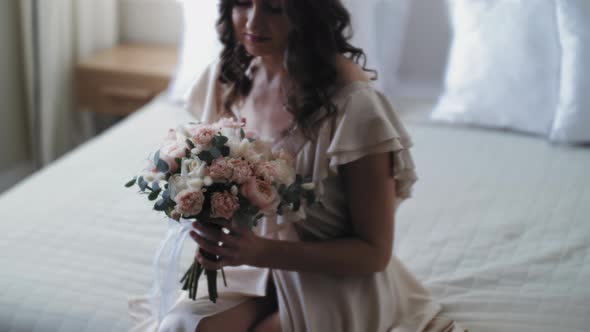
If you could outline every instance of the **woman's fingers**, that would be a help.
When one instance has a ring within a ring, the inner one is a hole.
[[[218,227],[216,227],[207,223],[203,223],[195,222],[197,223],[193,223],[193,227],[199,231],[202,235],[204,237],[211,241],[213,241],[220,242],[223,231]]]
[[[212,254],[220,256],[231,256],[232,252],[229,248],[217,245],[216,242],[209,241],[203,237],[199,236],[195,231],[191,231],[190,236],[196,241],[200,248]]]
[[[226,265],[223,259],[219,261],[215,262],[203,257],[200,252],[197,252],[196,258],[199,263],[208,270],[218,270],[225,266]]]

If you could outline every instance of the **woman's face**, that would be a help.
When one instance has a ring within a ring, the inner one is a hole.
[[[282,4],[282,0],[234,0],[234,5],[232,15],[233,25],[237,41],[243,45],[248,53],[254,56],[282,56],[287,45],[288,30],[289,30],[287,19],[283,12]]]

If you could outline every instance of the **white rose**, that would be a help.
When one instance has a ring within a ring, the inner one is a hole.
[[[188,185],[186,182],[185,178],[178,174],[171,176],[168,182],[169,183],[170,197],[174,197],[179,193],[184,190],[188,189]]]
[[[211,177],[207,176],[203,179],[203,181],[206,187],[207,186],[211,186],[213,183],[213,179]]]
[[[253,148],[256,152],[260,154],[264,160],[268,160],[272,158],[272,145],[271,140],[265,139],[259,139],[251,143],[253,147]]]
[[[315,183],[309,182],[310,183],[306,183],[302,185],[302,188],[305,190],[314,190],[315,188]]]
[[[279,184],[283,184],[288,186],[292,184],[295,180],[296,175],[294,168],[289,165],[285,160],[279,159],[272,162],[275,166],[277,173],[275,181],[279,183]]]
[[[181,175],[185,177],[193,178],[203,178],[206,174],[207,164],[199,159],[185,159],[182,164],[182,168]]]
[[[204,183],[203,179],[199,178],[194,178],[196,179],[189,179],[187,182],[188,187],[192,190],[198,191],[199,190],[203,188]]]

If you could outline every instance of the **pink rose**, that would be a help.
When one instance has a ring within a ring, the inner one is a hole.
[[[261,177],[265,180],[269,182],[270,182],[274,181],[276,177],[278,172],[274,163],[266,161],[263,161],[256,163],[254,167],[255,175]]]
[[[244,118],[242,122],[239,122],[235,120],[232,118],[222,118],[218,123],[220,127],[228,128],[237,129],[244,127],[245,123],[245,119]]]
[[[209,176],[215,180],[229,180],[232,175],[232,169],[226,158],[221,157],[214,160],[209,168]]]
[[[231,180],[239,184],[243,183],[251,177],[252,177],[253,173],[252,169],[248,161],[242,159],[235,158],[237,159],[230,159],[229,164],[232,170]]]
[[[219,128],[215,126],[206,126],[199,128],[193,135],[193,140],[198,144],[202,145],[206,145],[210,144],[214,136],[219,132]]]
[[[211,199],[211,217],[216,218],[222,218],[230,220],[239,207],[239,202],[238,197],[229,192],[225,191],[223,192],[216,192],[212,194]]]
[[[176,140],[175,131],[171,129],[171,132],[174,132],[174,139],[171,139],[171,135],[166,139],[162,145],[159,152],[159,158],[167,163],[171,172],[175,172],[179,166],[175,159],[177,158],[183,159],[182,158],[186,157],[187,146],[185,142],[179,142]]]
[[[203,192],[199,191],[183,190],[175,196],[174,200],[177,204],[176,207],[176,211],[184,215],[189,216],[193,216],[197,215],[201,212],[205,198]]]
[[[276,190],[269,181],[262,180],[257,178],[251,178],[241,186],[241,194],[249,200],[252,204],[260,209],[262,213],[269,213],[276,212],[276,210],[280,201],[278,194]]]

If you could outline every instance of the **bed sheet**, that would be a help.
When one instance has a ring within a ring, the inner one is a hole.
[[[398,213],[395,245],[398,255],[444,305],[444,314],[463,322],[470,330],[483,332],[590,331],[590,148],[552,145],[540,138],[496,130],[434,125],[414,113],[406,121],[415,143],[414,152],[418,176],[413,199],[408,200]]]
[[[401,205],[396,218],[396,253],[444,306],[443,314],[462,321],[471,331],[491,332],[526,331],[588,331],[590,312],[590,184],[590,153],[588,149],[555,147],[535,138],[503,132],[408,123],[407,127],[415,142],[413,150],[419,178],[412,198]],[[0,332],[33,331],[125,331],[132,325],[127,313],[127,297],[146,293],[151,283],[151,258],[165,231],[166,223],[158,213],[151,211],[149,203],[122,185],[143,166],[142,159],[157,146],[165,129],[192,118],[188,113],[160,98],[126,120],[27,179],[0,197]]]

